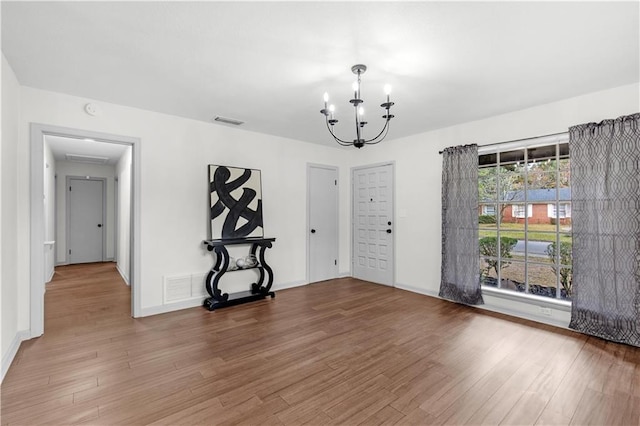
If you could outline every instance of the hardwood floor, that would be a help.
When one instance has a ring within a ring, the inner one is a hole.
[[[141,319],[130,319],[129,288],[123,284],[112,263],[59,267],[45,295],[45,336],[23,343],[2,385],[1,424],[317,424],[600,424],[640,425],[640,349],[607,342],[568,331],[487,312],[400,290],[351,279],[341,279],[277,292],[276,298],[210,312],[200,307]]]

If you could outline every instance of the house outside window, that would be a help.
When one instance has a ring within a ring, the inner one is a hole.
[[[547,205],[548,213],[549,218],[557,219],[557,218],[561,219],[570,218],[571,216],[571,210],[570,203],[559,203],[558,208],[556,208],[556,204],[552,203]]]
[[[512,205],[512,217],[517,218],[524,218],[525,216],[525,205],[519,204],[516,204]],[[530,204],[526,206],[527,216],[527,217],[531,217],[533,213],[532,205]]]
[[[490,205],[483,205],[482,208],[482,215],[487,216],[495,216],[496,212],[495,209],[495,205],[494,205],[488,204]]]
[[[484,289],[499,289],[515,296],[524,294],[559,300],[570,300],[572,291],[570,158],[566,134],[544,144],[537,141],[523,141],[519,147],[512,144],[504,148],[494,147],[488,152],[479,151],[479,210],[480,281]],[[493,209],[495,221],[488,221],[486,215]]]

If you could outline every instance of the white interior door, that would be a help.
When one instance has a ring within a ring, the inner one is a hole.
[[[338,274],[337,260],[338,256],[338,188],[337,184],[338,170],[332,167],[324,166],[308,165],[308,198],[309,202],[308,209],[308,230],[309,282],[316,282],[336,278]]]
[[[360,279],[390,286],[394,285],[394,243],[393,233],[394,227],[393,164],[352,169],[353,198],[353,270],[353,276]]]
[[[104,180],[98,179],[84,179],[68,178],[68,223],[67,229],[68,235],[68,255],[69,263],[73,264],[80,263],[99,262],[103,261],[104,223]]]

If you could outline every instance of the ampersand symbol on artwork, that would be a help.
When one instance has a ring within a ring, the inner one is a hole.
[[[211,206],[211,220],[223,214],[227,208],[228,210],[222,229],[222,238],[236,238],[248,236],[258,227],[262,227],[262,200],[257,198],[257,205],[254,211],[249,207],[250,203],[256,198],[257,194],[255,190],[250,188],[242,188],[242,193],[238,199],[234,198],[231,193],[241,187],[251,178],[252,172],[250,169],[245,169],[243,173],[236,179],[229,181],[231,173],[227,167],[221,166],[214,171],[213,181],[210,182],[210,192],[217,194],[218,198],[217,202]],[[240,218],[244,218],[247,222],[236,229]]]

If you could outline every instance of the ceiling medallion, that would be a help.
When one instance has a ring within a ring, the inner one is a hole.
[[[334,125],[339,121],[334,118],[335,106],[331,105],[327,106],[329,98],[328,93],[324,93],[324,107],[320,112],[325,116],[327,127],[331,135],[337,143],[343,146],[348,146],[352,145],[361,149],[364,145],[380,143],[388,133],[390,120],[395,116],[390,113],[390,109],[394,104],[390,99],[391,85],[384,85],[384,91],[386,95],[386,102],[380,105],[387,113],[381,117],[385,120],[384,126],[377,136],[371,139],[365,139],[362,135],[362,130],[367,123],[364,119],[364,109],[362,105],[364,102],[361,96],[361,75],[365,73],[368,68],[362,64],[356,64],[351,69],[353,73],[357,75],[357,80],[353,83],[352,88],[354,92],[354,97],[349,102],[354,106],[355,110],[356,139],[352,141],[348,141],[338,138],[334,132]]]

